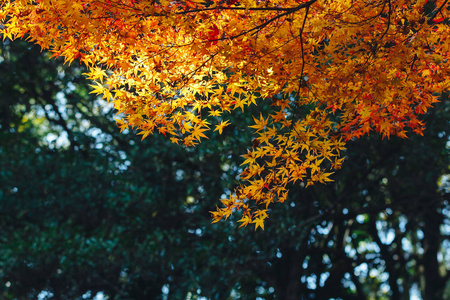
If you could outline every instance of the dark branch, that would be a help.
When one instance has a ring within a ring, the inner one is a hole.
[[[439,12],[441,12],[441,11],[448,1],[449,0],[445,0],[440,7],[434,10],[433,12],[430,16],[427,22],[428,25],[433,25],[434,23],[433,19],[436,17]]]
[[[282,17],[296,12],[301,9],[305,8],[310,9],[308,8],[318,0],[311,0],[309,1],[304,3],[296,7],[292,8],[288,10],[283,13],[279,14],[272,18],[261,24],[234,36],[233,36],[226,38],[216,39],[219,40],[227,40],[227,39],[231,40],[239,37],[251,32],[261,29],[265,27],[272,22]],[[216,40],[212,40],[210,41],[214,41]]]
[[[309,7],[307,7],[305,14],[305,15],[301,29],[299,34],[300,40],[301,51],[302,57],[302,66],[300,76],[301,76],[299,86],[299,90],[301,86],[304,80],[304,73],[305,59],[304,54],[303,39],[302,37],[306,22],[308,13],[309,11]],[[299,95],[299,91],[298,90],[298,93]]]
[[[178,15],[193,13],[208,11],[217,10],[233,10],[254,11],[288,11],[294,9],[292,8],[272,7],[259,7],[255,8],[235,7],[231,7],[215,6],[217,7],[202,8],[189,10],[187,11],[176,12],[175,14]]]

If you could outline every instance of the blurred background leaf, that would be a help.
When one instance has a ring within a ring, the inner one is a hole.
[[[253,122],[248,115],[237,112],[231,116],[233,125],[226,127],[222,136],[212,132],[209,140],[194,148],[186,148],[170,143],[164,136],[154,135],[141,142],[134,132],[118,132],[112,107],[89,93],[88,83],[82,76],[83,68],[74,64],[70,67],[54,60],[34,46],[19,41],[12,43],[4,41],[0,49],[0,243],[0,294],[2,299],[255,299],[423,299],[449,299],[450,233],[449,208],[449,125],[450,115],[448,95],[426,116],[427,130],[423,137],[413,136],[406,140],[383,140],[378,135],[350,142],[342,169],[333,176],[334,183],[304,188],[300,186],[293,188],[288,202],[274,206],[264,232],[238,227],[235,217],[212,225],[210,215],[221,195],[230,193],[240,172],[241,157],[252,138],[246,128]]]

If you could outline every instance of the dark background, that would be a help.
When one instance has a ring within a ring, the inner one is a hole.
[[[333,176],[333,184],[291,189],[289,202],[274,205],[264,230],[254,231],[252,226],[239,229],[235,217],[212,225],[209,211],[214,210],[219,198],[235,186],[242,154],[251,146],[251,133],[246,130],[252,120],[250,115],[236,111],[230,117],[233,124],[226,128],[223,135],[211,133],[208,140],[193,149],[171,144],[163,135],[150,136],[143,141],[133,132],[120,133],[113,119],[115,111],[92,95],[80,65],[64,66],[61,61],[50,60],[38,47],[19,41],[13,43],[5,41],[0,49],[0,299],[356,299],[450,299],[449,270],[450,263],[449,178],[449,133],[450,105],[446,94],[424,118],[428,125],[423,137],[411,135],[409,139],[383,139],[376,134],[349,143],[343,168]]]

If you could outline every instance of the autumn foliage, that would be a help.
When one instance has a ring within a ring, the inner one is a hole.
[[[254,116],[254,138],[245,154],[240,177],[241,183],[212,215],[215,222],[240,211],[240,224],[263,228],[271,203],[286,201],[291,184],[309,185],[330,181],[332,172],[341,166],[346,142],[374,131],[385,137],[396,136],[406,138],[410,131],[421,135],[425,125],[419,118],[449,86],[449,29],[447,1],[365,0],[253,1],[163,0],[1,0],[0,20],[3,39],[26,38],[70,62],[78,59],[88,67],[87,76],[94,81],[93,91],[114,104],[122,118],[117,122],[121,129],[133,127],[144,137],[155,132],[163,134],[176,143],[193,146],[205,139],[209,130],[221,132],[230,124],[229,114],[236,110],[246,112],[251,105],[259,107],[261,111]]]

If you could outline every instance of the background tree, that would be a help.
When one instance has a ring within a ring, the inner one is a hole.
[[[1,130],[0,135],[0,286],[2,299],[33,299],[39,296],[54,299],[90,299],[100,292],[110,299],[181,299],[186,297],[216,299],[330,299],[409,299],[412,293],[418,293],[424,299],[448,299],[449,233],[448,175],[449,157],[448,137],[449,103],[446,96],[427,116],[427,128],[423,137],[383,140],[378,136],[352,141],[345,153],[348,158],[332,184],[293,188],[285,206],[273,206],[265,231],[239,230],[235,215],[222,224],[211,224],[209,212],[217,197],[232,192],[230,186],[242,170],[240,154],[253,147],[251,133],[236,124],[252,124],[252,117],[242,113],[235,114],[224,135],[215,134],[209,141],[194,148],[183,149],[170,143],[162,136],[152,136],[142,141],[132,132],[119,133],[113,120],[114,111],[90,94],[87,82],[81,77],[84,69],[76,65],[68,67],[47,59],[40,49],[18,42],[2,44],[0,63]]]

